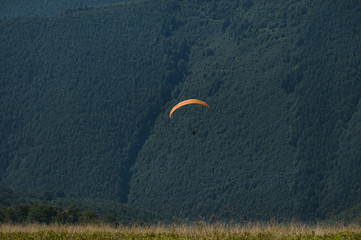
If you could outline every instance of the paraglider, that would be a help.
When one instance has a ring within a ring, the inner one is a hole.
[[[181,102],[180,102],[173,107],[170,112],[169,117],[170,119],[172,116],[172,115],[177,109],[186,105],[193,104],[198,104],[202,105],[206,107],[210,110],[211,110],[209,106],[206,102],[196,99],[187,99],[189,100],[185,100]],[[195,134],[194,132],[193,134]]]

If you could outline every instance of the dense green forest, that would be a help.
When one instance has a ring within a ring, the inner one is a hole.
[[[89,9],[90,7],[103,5],[110,4],[114,4],[127,1],[129,0],[11,0],[13,1],[5,0],[0,0],[0,18],[9,18],[29,16],[43,16],[52,15],[59,11],[66,9],[71,9],[75,8],[79,10],[84,9]]]
[[[360,5],[356,2],[346,4],[339,1],[332,4],[303,1],[284,1],[277,3],[260,2],[252,4],[205,3],[198,9],[199,23],[194,20],[194,12],[189,15],[200,36],[210,36],[207,40],[199,39],[198,46],[193,46],[190,69],[192,74],[186,77],[178,97],[170,105],[181,99],[196,97],[206,100],[213,108],[212,113],[183,112],[169,120],[166,112],[158,117],[152,134],[142,148],[135,164],[129,201],[134,204],[147,207],[156,206],[159,211],[164,211],[171,206],[178,213],[203,216],[207,218],[213,214],[223,217],[237,218],[241,216],[249,219],[294,217],[306,220],[322,218],[356,204],[360,201],[360,118],[361,75],[360,62]],[[188,133],[194,128],[199,132],[194,136]],[[206,29],[201,21],[207,21]],[[183,30],[188,33],[191,26]],[[182,13],[183,20],[187,17]]]
[[[242,220],[297,219],[308,221],[330,218],[337,215],[344,219],[360,215],[361,193],[361,27],[361,4],[358,0],[329,2],[308,0],[256,1],[249,0],[193,1],[140,1],[61,11],[52,16],[3,19],[0,23],[0,140],[0,183],[17,191],[58,191],[78,199],[96,199],[119,202],[173,216],[198,219]],[[178,102],[188,98],[200,98],[210,105],[212,111],[206,111],[203,106],[187,106],[179,110],[169,119],[169,111]]]
[[[62,191],[53,192],[49,191],[19,193],[5,187],[0,187],[0,223],[32,223],[36,222],[40,223],[77,224],[94,224],[103,223],[116,225],[123,224],[152,224],[158,221],[170,221],[170,216],[162,215],[150,211],[113,201],[101,199],[86,199],[73,196],[68,196]]]
[[[50,19],[38,18],[4,21],[2,25],[1,41],[4,47],[1,51],[1,66],[2,78],[1,82],[2,134],[1,158],[3,159],[0,174],[3,184],[16,190],[33,189],[62,189],[67,192],[90,197],[110,199],[126,202],[128,192],[129,170],[153,123],[162,105],[171,98],[171,91],[184,74],[182,71],[186,62],[187,45],[183,43],[171,42],[161,33],[162,27],[151,23],[164,16],[148,13],[148,4],[134,4],[117,7],[110,7],[99,10],[105,12],[82,11],[70,12]],[[132,26],[134,22],[138,23],[140,29]],[[128,11],[128,16],[123,15],[121,11]],[[140,32],[144,28],[149,31]],[[164,12],[160,8],[158,13]]]

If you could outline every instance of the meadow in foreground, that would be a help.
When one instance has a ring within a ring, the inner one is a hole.
[[[166,226],[161,224],[152,226],[124,226],[114,227],[106,225],[41,225],[37,224],[19,225],[4,224],[0,226],[0,239],[76,239],[138,239],[264,239],[268,240],[279,239],[335,239],[339,240],[344,239],[361,240],[361,225],[339,225],[335,226],[325,225],[314,225],[310,226],[301,224],[253,224],[226,226],[222,224],[217,224],[207,225],[203,223],[198,223],[193,225],[171,226]]]

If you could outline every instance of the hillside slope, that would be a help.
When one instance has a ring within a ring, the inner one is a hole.
[[[71,9],[75,8],[80,9],[84,8],[86,9],[92,6],[97,6],[117,3],[124,2],[124,0],[70,0],[55,0],[51,1],[47,0],[14,0],[10,1],[6,0],[0,0],[0,18],[11,18],[29,16],[45,16],[52,15],[59,11],[66,9]]]
[[[191,73],[177,90],[180,94],[168,104],[167,111],[158,117],[152,134],[143,147],[137,159],[132,178],[129,203],[166,212],[172,210],[173,214],[181,214],[208,218],[214,214],[222,218],[246,219],[299,218],[306,220],[322,218],[335,211],[356,205],[360,198],[360,161],[359,150],[361,142],[359,135],[358,112],[361,93],[360,48],[360,4],[356,2],[314,3],[310,1],[256,2],[246,5],[243,1],[238,4],[225,1],[206,3],[198,8],[196,14],[185,11],[180,13],[192,25],[178,31],[189,32],[194,29],[201,36],[191,50]],[[211,105],[212,113],[189,108],[178,112],[171,120],[166,116],[172,105],[185,98],[201,98]],[[194,135],[190,134],[194,129],[198,132]]]
[[[361,37],[361,4],[357,1],[316,2],[307,0],[291,1],[230,1],[179,1],[159,0],[155,1],[141,1],[105,6],[63,11],[53,16],[10,19],[0,21],[0,158],[0,183],[17,191],[62,190],[68,195],[90,198],[114,200],[171,215],[208,219],[215,216],[219,219],[245,219],[296,218],[307,220],[323,218],[359,205],[361,197],[360,157]],[[211,105],[211,112],[200,106],[189,106],[179,109],[170,120],[168,115],[173,104],[188,98],[199,98]]]
[[[186,62],[187,46],[176,42],[170,42],[161,33],[162,27],[153,23],[164,19],[162,7],[139,3],[82,11],[71,11],[49,18],[29,18],[5,21],[1,24],[0,37],[2,44],[0,48],[1,96],[1,164],[0,173],[1,183],[18,191],[33,190],[60,190],[83,197],[94,197],[127,202],[129,170],[157,115],[161,110],[161,106],[170,99],[170,93],[177,82],[182,80],[182,68]],[[149,11],[149,7],[154,7],[154,12]]]

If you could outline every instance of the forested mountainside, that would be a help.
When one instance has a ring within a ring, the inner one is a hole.
[[[29,16],[43,16],[52,15],[61,10],[65,9],[69,9],[78,8],[78,10],[85,8],[85,9],[93,6],[97,6],[118,3],[128,1],[126,0],[10,0],[0,0],[0,18],[9,18]]]
[[[171,99],[171,91],[184,74],[183,69],[187,61],[187,45],[168,39],[161,33],[162,26],[155,24],[158,18],[166,17],[160,7],[155,6],[157,14],[149,11],[149,3],[104,8],[94,11],[76,11],[50,18],[30,18],[6,21],[1,24],[1,107],[2,111],[1,144],[1,168],[0,175],[3,184],[16,190],[37,189],[63,189],[67,192],[84,196],[111,199],[126,202],[128,192],[129,170],[153,123],[162,106]]]
[[[361,45],[361,3],[357,1],[251,1],[168,1],[159,0],[135,2],[65,11],[50,17],[33,17],[2,20],[0,24],[0,61],[1,157],[0,176],[1,184],[19,191],[38,190],[63,191],[80,197],[109,199],[181,217],[232,219],[285,219],[296,218],[304,220],[323,219],[340,212],[347,214],[347,209],[359,209],[361,194],[361,123]],[[210,105],[211,112],[202,106],[187,106],[179,110],[169,119],[169,111],[178,102],[188,98],[202,99]]]
[[[260,2],[247,3],[205,3],[198,8],[194,6],[192,12],[181,13],[188,24],[177,29],[185,35],[193,28],[200,38],[192,48],[189,67],[190,73],[178,89],[179,95],[168,104],[167,110],[158,117],[152,133],[141,150],[135,163],[131,185],[129,202],[136,205],[166,211],[171,207],[176,214],[201,215],[207,219],[213,214],[225,218],[237,218],[241,215],[246,218],[294,217],[304,219],[323,218],[335,211],[358,204],[360,197],[360,115],[361,78],[360,59],[360,3],[344,3],[340,1],[329,3],[305,1]],[[168,119],[167,115],[171,106],[180,100],[193,97],[202,99],[211,105],[212,112],[185,109]],[[194,135],[190,134],[193,129],[198,132]]]

